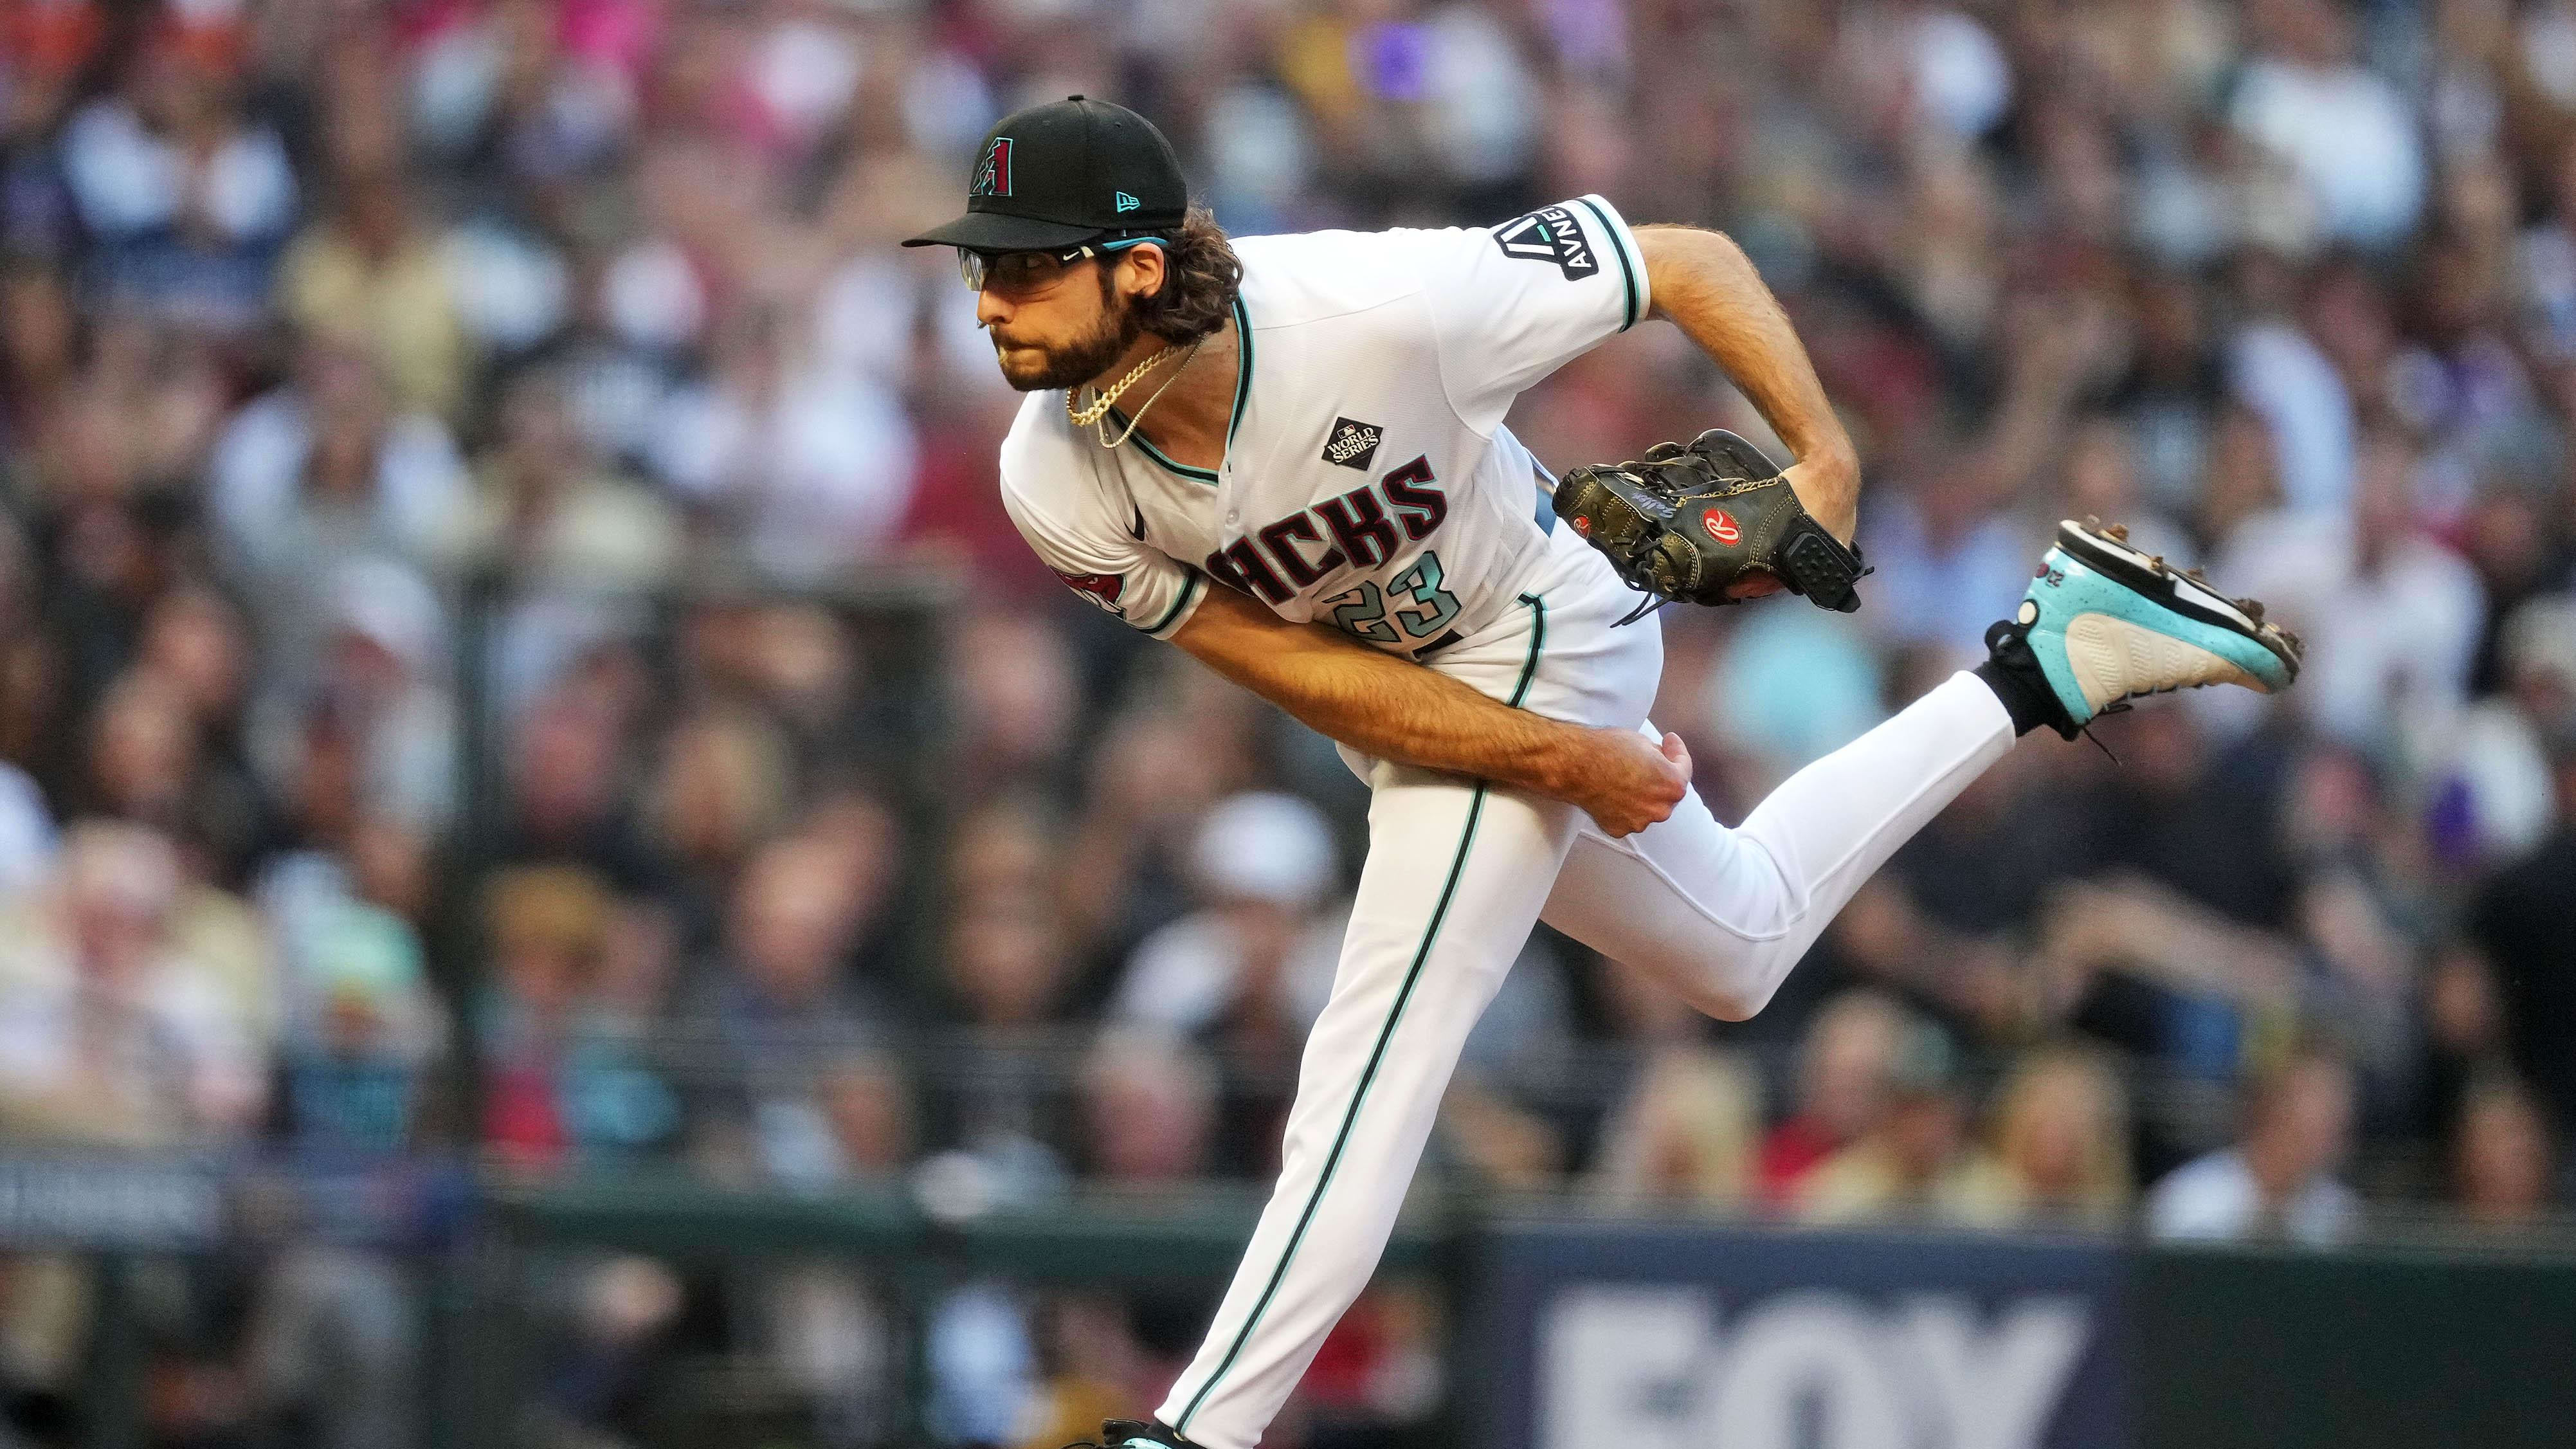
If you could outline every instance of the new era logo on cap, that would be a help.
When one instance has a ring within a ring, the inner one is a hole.
[[[1123,213],[1136,210],[1141,207],[1141,202],[1135,197],[1123,191],[1114,193],[1114,204],[1116,212]]]
[[[1012,138],[1005,136],[994,136],[986,146],[969,189],[969,196],[1007,197],[1013,195],[1012,176]]]

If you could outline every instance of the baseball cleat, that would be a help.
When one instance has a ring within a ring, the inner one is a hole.
[[[2131,698],[2208,685],[2235,684],[2268,694],[2285,689],[2296,679],[2303,647],[2295,633],[2264,621],[2261,603],[2217,594],[2197,570],[2180,570],[2129,545],[2125,527],[2064,521],[2013,621],[1990,632],[1989,644],[1999,652],[2015,643],[2026,644],[2066,719],[2056,727],[2068,739],[2104,713],[2117,711]]]
[[[1175,1431],[1154,1422],[1113,1420],[1106,1422],[1099,1441],[1082,1441],[1069,1445],[1064,1449],[1197,1449],[1194,1445]]]

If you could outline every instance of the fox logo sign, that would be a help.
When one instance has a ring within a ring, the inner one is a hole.
[[[1011,161],[1013,143],[1010,137],[995,137],[988,144],[979,162],[969,189],[969,196],[1009,197],[1013,194]]]

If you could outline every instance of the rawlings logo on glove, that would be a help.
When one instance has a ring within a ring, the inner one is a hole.
[[[1766,575],[1824,608],[1848,613],[1860,607],[1855,583],[1869,571],[1857,550],[1838,541],[1808,514],[1779,470],[1749,442],[1724,430],[1709,430],[1686,446],[1662,442],[1631,463],[1580,467],[1564,475],[1553,495],[1553,510],[1607,557],[1628,585],[1661,601],[1721,605],[1739,602],[1730,592],[1750,576]]]

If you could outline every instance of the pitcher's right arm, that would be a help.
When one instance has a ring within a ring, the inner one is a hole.
[[[1212,583],[1171,640],[1222,676],[1264,698],[1325,736],[1371,757],[1483,779],[1576,805],[1613,837],[1629,835],[1669,816],[1687,788],[1690,765],[1679,738],[1668,734],[1659,745],[1634,731],[1569,724],[1504,704],[1443,673],[1366,646],[1320,625],[1291,623],[1233,589]]]

